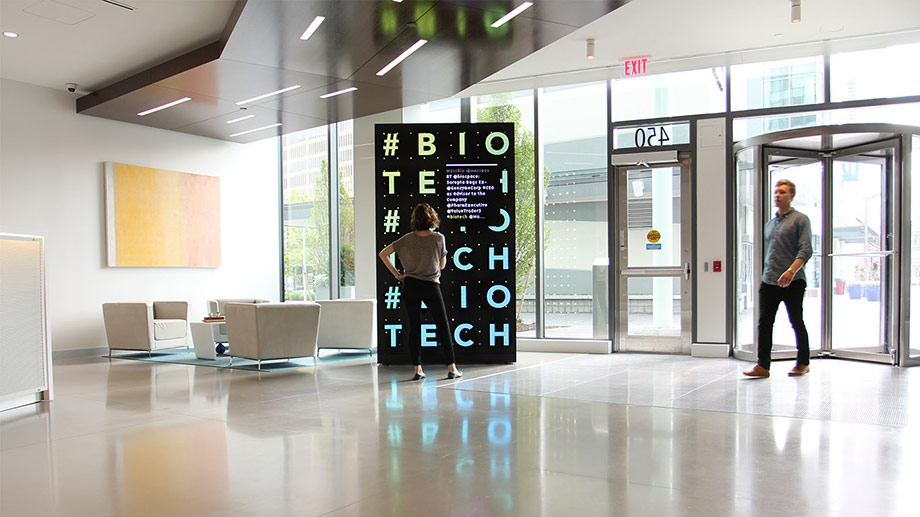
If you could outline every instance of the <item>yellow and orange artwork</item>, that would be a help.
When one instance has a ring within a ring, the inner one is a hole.
[[[215,268],[220,266],[220,197],[218,177],[165,170],[109,162],[105,162],[106,218],[107,240],[107,264],[114,267],[192,267]]]

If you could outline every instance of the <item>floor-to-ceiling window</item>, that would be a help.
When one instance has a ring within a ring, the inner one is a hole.
[[[337,155],[338,179],[338,230],[339,291],[339,298],[355,298],[355,247],[354,230],[355,226],[354,215],[354,141],[353,120],[347,120],[336,124],[337,145],[335,151]]]
[[[323,126],[282,136],[281,143],[283,237],[284,300],[305,300],[326,299],[330,297],[329,269],[328,170],[328,127]]]
[[[608,256],[607,235],[607,120],[605,107],[607,94],[605,82],[543,89],[538,120],[543,144],[541,148],[547,176],[544,197],[544,234],[545,262],[543,274],[545,309],[545,336],[559,338],[607,338],[607,289],[605,279]]]
[[[535,187],[535,148],[534,131],[535,125],[533,91],[527,91],[472,97],[471,102],[471,122],[513,122],[515,126],[515,188],[516,232],[516,308],[518,325],[517,332],[518,337],[532,337],[536,335],[535,290],[537,258]],[[547,175],[545,168],[540,174]]]

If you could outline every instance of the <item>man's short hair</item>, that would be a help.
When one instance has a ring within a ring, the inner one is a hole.
[[[777,187],[781,185],[783,185],[788,186],[792,195],[795,196],[796,192],[796,188],[794,183],[789,180],[785,179],[780,180],[775,183]]]

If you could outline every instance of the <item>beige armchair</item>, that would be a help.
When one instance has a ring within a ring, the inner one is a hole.
[[[154,350],[179,346],[187,346],[188,326],[188,303],[184,301],[158,301],[154,302],[120,302],[103,304],[103,313],[110,358],[112,350],[143,350],[149,353]]]
[[[338,299],[316,301],[321,306],[322,320],[319,329],[318,343],[320,348],[353,349],[367,349],[371,354],[377,347],[377,308],[375,299]]]
[[[268,303],[270,300],[255,298],[222,298],[218,299],[212,299],[207,302],[209,315],[215,313],[225,314],[225,306],[229,303],[245,303],[249,304],[264,303]]]
[[[227,333],[230,345],[228,352],[231,366],[234,356],[258,361],[258,366],[261,370],[261,361],[273,359],[286,359],[312,356],[315,364],[317,359],[317,340],[321,309],[319,304],[311,302],[290,302],[284,303],[243,304],[229,303],[225,306]]]

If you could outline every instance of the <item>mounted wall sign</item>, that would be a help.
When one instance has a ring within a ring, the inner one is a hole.
[[[516,361],[515,261],[514,125],[510,123],[485,123],[481,124],[377,124],[375,130],[375,153],[377,216],[377,249],[382,249],[410,231],[409,219],[414,205],[425,201],[438,212],[441,220],[439,231],[445,236],[448,256],[440,281],[454,340],[457,363],[506,363]],[[402,286],[378,260],[377,279],[378,317],[378,362],[386,364],[410,364],[402,302]],[[434,325],[426,314],[418,333],[422,341],[422,363],[443,363],[444,355],[437,347]]]

